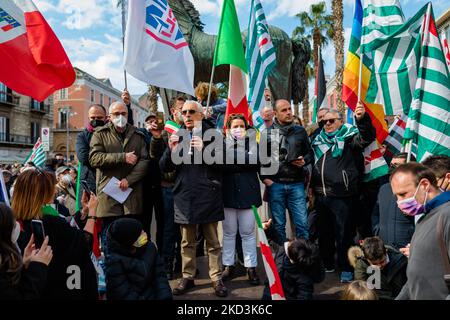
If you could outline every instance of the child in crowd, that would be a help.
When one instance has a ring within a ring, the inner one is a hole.
[[[325,270],[318,251],[318,247],[310,241],[300,238],[288,241],[283,244],[278,242],[277,232],[271,226],[271,219],[263,225],[271,246],[275,253],[275,261],[282,285],[285,296],[287,300],[313,300],[314,284],[323,281],[325,274]],[[267,280],[263,295],[263,300],[270,300],[270,290]]]
[[[341,301],[342,300],[378,300],[378,297],[375,291],[368,288],[366,282],[364,281],[358,280],[352,282],[346,286],[342,293]]]
[[[20,224],[15,221],[12,211],[6,204],[0,202],[0,300],[23,300],[36,299],[40,298],[45,286],[47,278],[48,265],[52,259],[52,250],[48,243],[48,236],[44,241],[40,249],[36,250],[34,244],[34,237],[32,236],[26,247],[22,258],[21,254],[17,245],[17,240],[20,234]]]
[[[143,230],[142,224],[137,220],[130,218],[120,218],[112,223],[108,229],[106,239],[106,247],[105,264],[107,300],[168,300],[172,299],[172,293],[166,275],[164,265],[157,252],[155,245],[147,240],[147,235]]]

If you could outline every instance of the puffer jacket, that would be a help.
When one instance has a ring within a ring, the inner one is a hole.
[[[108,231],[107,238],[107,253],[105,257],[105,269],[107,300],[172,300],[172,294],[166,275],[163,263],[157,252],[155,245],[150,242],[143,247],[137,249],[136,253],[131,253],[112,238],[111,234]]]
[[[360,194],[362,179],[363,181],[364,165],[363,150],[375,140],[376,132],[373,126],[369,115],[366,113],[363,118],[356,122],[359,133],[349,138],[345,142],[344,149],[342,155],[336,158],[332,157],[330,148],[314,165],[312,172],[312,179],[311,183],[316,194],[324,196],[335,197],[350,197]]]
[[[119,135],[111,122],[106,125],[96,129],[91,140],[89,158],[90,165],[97,169],[97,192],[99,203],[97,210],[97,217],[121,216],[128,214],[142,214],[142,201],[143,191],[142,180],[145,176],[147,172],[149,164],[149,153],[145,142],[143,133],[137,130],[135,127],[128,124],[124,133],[124,140]],[[113,176],[119,180],[126,178],[133,191],[122,205],[102,191]],[[137,163],[134,165],[127,164],[125,160],[125,154],[134,151],[138,159]]]

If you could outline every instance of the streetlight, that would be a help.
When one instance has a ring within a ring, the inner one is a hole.
[[[72,111],[71,112],[71,107],[67,107],[60,109],[60,113],[61,112],[66,115],[66,161],[68,164],[69,160],[69,138],[70,140],[69,133],[70,133],[69,128],[69,120],[71,116],[77,115],[77,113]]]

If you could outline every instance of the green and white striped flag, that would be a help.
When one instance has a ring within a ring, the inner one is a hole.
[[[38,139],[32,150],[23,163],[24,164],[29,163],[27,162],[32,162],[37,166],[42,166],[44,163],[46,159],[46,155],[43,149],[43,146],[40,138],[38,138]]]
[[[432,6],[429,2],[410,19],[388,37],[374,40],[368,48],[374,51],[374,67],[376,75],[376,81],[371,80],[370,88],[375,81],[378,88],[378,96],[383,95],[385,104],[386,114],[407,114],[408,118],[404,138],[408,140],[412,139],[418,146],[417,161],[425,159],[429,154],[439,154],[450,155],[450,78],[436,28],[432,11]]]
[[[252,0],[250,14],[246,51],[246,61],[249,73],[249,90],[248,99],[250,107],[252,111],[252,119],[254,127],[259,130],[264,130],[264,122],[261,117],[260,114],[265,104],[264,95],[264,90],[266,86],[266,81],[269,74],[276,64],[276,58],[275,49],[272,42],[268,26],[260,0]]]
[[[405,139],[412,139],[418,146],[417,160],[422,161],[432,154],[445,155],[450,156],[450,77],[445,58],[441,45],[436,26],[431,1],[427,5],[422,8],[414,18],[421,21],[421,27],[413,51],[416,52],[418,64],[417,77],[411,105],[408,115],[407,125],[405,131]],[[415,21],[413,20],[410,25],[415,25]]]
[[[361,49],[363,52],[367,52],[366,47],[370,46],[371,43],[377,39],[386,37],[393,33],[396,30],[404,24],[404,16],[398,0],[365,0],[363,7],[362,35],[361,38]]]

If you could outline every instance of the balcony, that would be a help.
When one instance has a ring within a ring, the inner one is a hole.
[[[37,101],[32,99],[30,103],[30,110],[31,112],[35,112],[41,114],[45,114],[50,112],[50,105],[48,104],[44,104],[43,102],[39,102]]]
[[[17,135],[1,132],[0,135],[0,143],[4,144],[19,145],[33,145],[32,138],[33,137],[21,135]],[[34,139],[35,140],[38,138]]]
[[[13,94],[9,92],[1,91],[0,92],[0,104],[2,105],[6,105],[12,107],[18,106],[20,103],[20,97]]]

